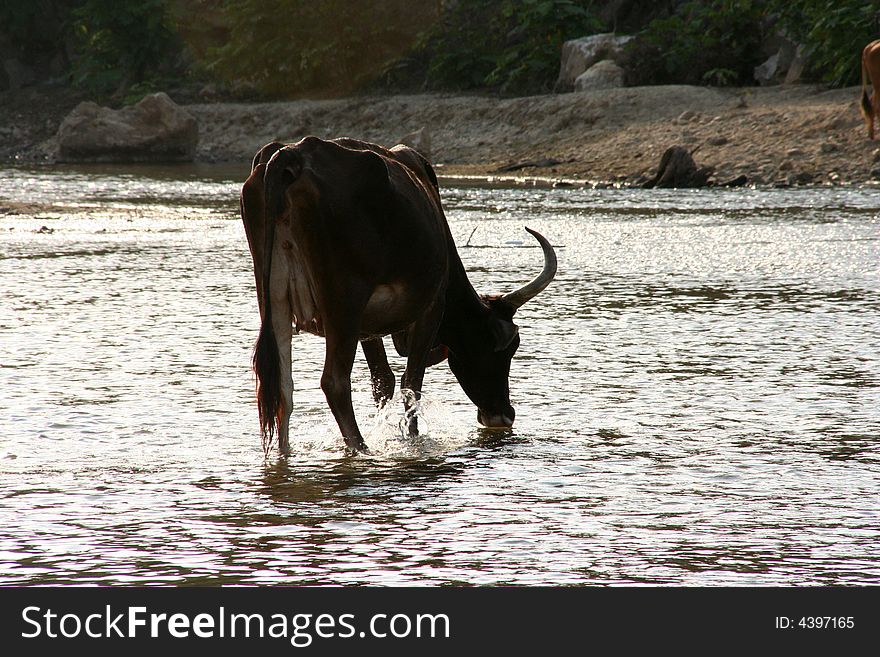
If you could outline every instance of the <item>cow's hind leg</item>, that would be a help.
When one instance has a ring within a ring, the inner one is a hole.
[[[277,419],[279,451],[283,454],[288,454],[290,449],[289,434],[290,420],[292,412],[293,383],[292,378],[292,326],[290,318],[290,308],[286,290],[283,295],[279,294],[273,302],[272,324],[277,343],[280,368],[280,389],[282,405]]]
[[[380,406],[388,401],[394,395],[395,381],[393,373],[389,365],[382,338],[374,338],[361,341],[361,346],[367,361],[371,373],[372,391],[376,404]]]
[[[329,406],[336,420],[348,448],[355,452],[368,451],[357,424],[352,403],[350,378],[359,337],[351,330],[337,331],[326,325],[325,329],[326,341],[326,351],[324,368],[321,380],[321,387],[325,394]]]

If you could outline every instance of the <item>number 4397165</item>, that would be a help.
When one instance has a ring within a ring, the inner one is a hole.
[[[775,628],[780,629],[798,628],[805,629],[852,629],[855,625],[854,617],[850,616],[806,616],[798,618],[794,618],[783,616],[777,616],[775,619]]]

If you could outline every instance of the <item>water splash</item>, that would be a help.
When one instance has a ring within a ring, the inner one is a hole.
[[[361,421],[361,427],[365,427],[364,436],[369,452],[363,456],[373,459],[426,458],[439,456],[464,446],[471,438],[473,426],[467,422],[448,405],[422,394],[420,399],[416,400],[413,391],[405,389],[396,393],[394,397]],[[291,449],[294,460],[303,456],[311,458],[337,458],[346,453],[344,441],[331,414],[327,411],[322,417],[291,427]],[[413,437],[409,436],[410,419],[416,419],[418,434]]]
[[[439,455],[463,446],[467,442],[470,427],[461,421],[449,407],[422,393],[420,399],[415,399],[414,391],[403,389],[377,411],[370,421],[372,425],[366,434],[365,439],[374,458],[421,458]],[[409,436],[410,419],[416,419],[419,433],[413,437]]]

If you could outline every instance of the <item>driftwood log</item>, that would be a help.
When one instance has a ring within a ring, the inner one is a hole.
[[[694,188],[706,186],[709,178],[714,171],[712,167],[698,167],[695,162],[690,151],[680,146],[674,146],[667,149],[662,155],[656,176],[643,184],[643,188]]]

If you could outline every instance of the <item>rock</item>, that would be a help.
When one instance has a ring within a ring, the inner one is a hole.
[[[792,84],[800,81],[808,62],[808,52],[805,46],[794,43],[783,36],[777,35],[776,39],[779,44],[778,50],[769,56],[768,59],[754,69],[754,78],[762,86],[782,84]]]
[[[138,104],[118,110],[102,107],[92,102],[82,102],[64,118],[58,130],[59,162],[150,162],[193,161],[198,137],[198,126],[195,118],[175,103],[163,92],[146,96]]]
[[[765,62],[754,68],[753,76],[760,85],[764,86],[778,83],[777,78],[780,72],[781,67],[779,62],[780,56],[778,52],[768,58]]]
[[[875,163],[880,162],[880,148],[876,149],[872,152],[872,162]]]
[[[754,69],[754,79],[762,86],[781,84],[786,78],[798,51],[798,46],[782,34],[775,34],[765,46],[772,52],[768,59]]]
[[[586,71],[577,77],[574,83],[574,89],[578,92],[602,89],[619,88],[624,86],[624,70],[612,60],[607,59],[598,62],[592,66]]]
[[[729,139],[723,136],[716,136],[708,139],[708,144],[714,146],[720,146],[729,143]]]
[[[696,118],[696,113],[690,110],[685,110],[678,116],[677,120],[680,122],[688,122]]]
[[[430,133],[425,126],[413,132],[409,133],[398,139],[397,143],[408,146],[419,152],[429,163],[432,159]]]
[[[779,164],[778,171],[788,171],[792,170],[794,166],[792,160],[784,160]]]
[[[787,180],[790,185],[804,185],[809,184],[813,182],[815,177],[812,173],[804,171],[803,171],[789,175]]]
[[[667,149],[662,156],[657,173],[652,179],[642,185],[643,188],[688,188],[703,187],[707,185],[708,179],[713,172],[712,167],[697,167],[690,152],[681,146],[674,146]]]
[[[805,156],[805,152],[802,149],[794,147],[786,151],[786,157],[788,158]]]
[[[622,63],[624,45],[634,37],[630,36],[620,36],[610,33],[603,33],[564,42],[562,47],[561,56],[560,72],[555,87],[557,91],[567,91],[573,89],[576,81],[579,77],[594,65],[602,60],[609,59],[619,64]]]
[[[515,171],[527,168],[547,168],[555,166],[563,162],[559,160],[551,158],[540,158],[542,159],[524,161],[502,166],[494,170],[497,172],[508,172]]]
[[[833,142],[827,141],[822,143],[821,142],[819,149],[821,153],[828,153],[835,152],[839,150],[839,145]]]
[[[808,49],[802,44],[797,46],[794,57],[785,76],[783,84],[792,84],[800,82],[808,63]]]
[[[720,186],[727,187],[738,187],[745,186],[749,181],[748,177],[744,174],[741,175],[720,184]]]

